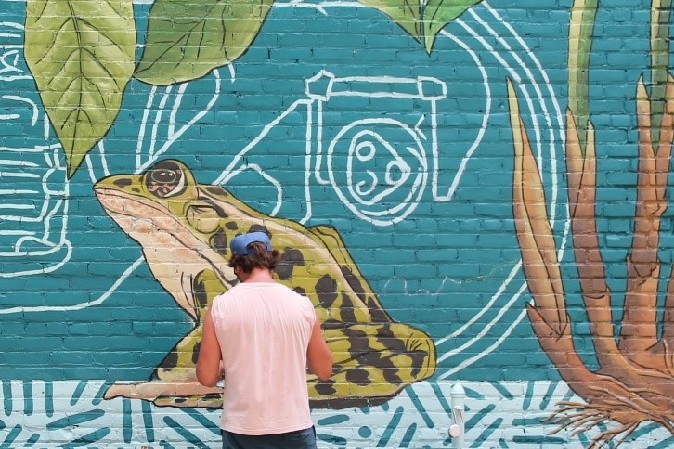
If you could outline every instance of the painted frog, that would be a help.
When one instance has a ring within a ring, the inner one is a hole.
[[[435,369],[435,348],[432,339],[422,331],[395,321],[389,316],[356,266],[336,229],[327,226],[305,227],[295,221],[272,217],[258,212],[219,186],[198,184],[186,165],[173,159],[159,162],[140,175],[113,175],[100,180],[94,187],[97,197],[104,208],[125,233],[138,242],[153,275],[192,319],[195,327],[180,340],[154,371],[148,382],[114,384],[107,390],[106,399],[119,396],[149,400],[160,406],[205,407],[220,407],[226,390],[203,387],[196,380],[195,369],[201,338],[201,325],[204,314],[215,297],[239,282],[228,264],[228,242],[238,234],[261,229],[270,236],[273,246],[281,252],[281,261],[274,274],[278,281],[308,297],[314,305],[326,340],[335,358],[333,376],[324,383],[308,372],[307,379],[311,406],[336,408],[379,404],[397,394],[408,384],[430,377]]]

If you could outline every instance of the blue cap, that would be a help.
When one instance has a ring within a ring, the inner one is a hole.
[[[247,247],[250,244],[254,242],[260,242],[265,244],[267,251],[272,251],[272,245],[266,233],[261,231],[253,232],[240,235],[231,240],[230,244],[230,248],[233,253],[237,255],[246,255],[251,253]]]

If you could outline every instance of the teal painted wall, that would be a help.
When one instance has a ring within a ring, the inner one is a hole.
[[[118,114],[75,171],[64,147],[63,135],[45,113],[44,93],[26,61],[26,8],[49,2],[0,1],[0,345],[0,447],[218,447],[218,409],[167,407],[128,397],[104,398],[111,384],[147,382],[168,353],[196,325],[144,259],[141,245],[116,224],[100,203],[92,187],[110,175],[142,173],[164,158],[182,161],[200,185],[219,184],[260,214],[294,221],[301,227],[332,226],[338,231],[353,261],[391,319],[422,331],[435,343],[434,375],[409,384],[382,404],[342,409],[314,408],[321,447],[449,447],[451,387],[459,383],[467,390],[465,447],[498,448],[587,447],[607,430],[635,421],[635,428],[622,430],[626,447],[666,448],[672,443],[671,403],[661,421],[601,415],[596,424],[578,434],[541,420],[559,409],[559,401],[594,403],[566,380],[540,343],[526,314],[526,304],[534,304],[516,232],[513,201],[514,145],[507,81],[512,82],[540,176],[577,351],[590,372],[601,368],[579,284],[584,275],[574,258],[565,159],[570,1],[478,2],[441,29],[430,52],[392,19],[376,9],[354,2],[275,2],[249,48],[239,57],[183,84],[153,85],[132,76],[124,86]],[[612,298],[617,337],[620,329],[628,274],[625,263],[633,236],[638,171],[637,82],[642,75],[651,92],[650,4],[611,0],[598,7],[589,54],[589,111],[596,133],[597,173],[596,228]],[[665,288],[671,265],[671,214],[666,211],[660,224],[661,283],[656,308],[659,336],[667,327]],[[137,62],[141,60],[148,35],[149,2],[133,3]],[[664,389],[671,392],[671,372],[653,368],[666,378]]]

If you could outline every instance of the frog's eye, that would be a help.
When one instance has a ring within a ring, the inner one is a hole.
[[[181,167],[175,161],[163,161],[158,163],[146,172],[145,177],[145,183],[149,192],[159,198],[168,198],[179,194],[186,190],[185,176]]]

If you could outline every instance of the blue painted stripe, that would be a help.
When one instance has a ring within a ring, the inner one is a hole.
[[[20,425],[17,424],[9,433],[6,437],[3,443],[0,447],[0,449],[10,449],[16,446],[12,445],[21,432],[22,429]]]
[[[123,408],[122,413],[123,421],[122,425],[123,437],[123,441],[126,443],[130,443],[132,439],[133,424],[132,419],[132,410],[131,403],[128,398],[123,398]]]
[[[79,447],[88,446],[95,442],[100,440],[110,434],[110,427],[105,427],[85,435],[67,444],[63,445],[64,449],[70,449]]]
[[[60,429],[77,425],[88,422],[93,421],[103,416],[105,412],[101,409],[94,409],[89,411],[75,414],[60,419],[46,424],[46,429],[51,430]]]
[[[477,391],[466,387],[464,387],[464,390],[466,394],[466,397],[474,399],[483,400],[485,399],[485,396]]]
[[[448,417],[452,416],[451,408],[445,396],[442,392],[440,386],[434,380],[431,384],[434,393],[439,402],[443,409],[446,413]]]
[[[317,439],[318,439],[327,443],[339,446],[340,447],[345,447],[347,443],[346,439],[345,438],[333,435],[325,434],[317,434]]]
[[[198,422],[205,428],[211,431],[213,434],[218,435],[220,434],[219,424],[212,421],[205,416],[201,412],[196,409],[183,409],[184,412]]]
[[[531,381],[529,381],[528,383],[527,381],[527,386],[525,394],[525,398],[523,404],[523,410],[528,410],[531,405],[535,383]]]
[[[71,401],[70,402],[72,406],[76,405],[83,393],[87,383],[86,381],[80,381],[77,386],[71,397]]]
[[[2,380],[3,386],[4,405],[5,415],[8,416],[12,413],[12,400],[11,381]]]
[[[387,447],[387,445],[396,428],[400,422],[404,411],[403,407],[397,407],[391,420],[384,431],[381,438],[378,443],[376,447]]]
[[[465,429],[469,430],[476,426],[479,422],[483,420],[488,414],[496,408],[495,404],[490,404],[485,407],[475,412],[471,419],[467,420],[465,424]]]
[[[566,445],[566,440],[565,438],[549,436],[545,435],[531,436],[526,436],[516,435],[512,439],[513,443],[528,444],[536,444],[542,447],[543,443],[544,444]]]
[[[167,442],[162,440],[160,443],[161,447],[164,449],[175,449],[174,446],[173,446]]]
[[[99,404],[104,400],[104,396],[107,391],[112,383],[108,382],[104,382],[100,387],[97,392],[94,396],[94,400],[93,398],[92,403],[93,405],[97,405]]]
[[[141,401],[141,405],[143,420],[145,428],[146,435],[148,442],[154,442],[155,440],[154,430],[152,416],[152,410],[148,401]]]
[[[349,416],[345,414],[340,414],[319,420],[316,422],[320,425],[329,425],[342,423],[346,422],[350,420]]]
[[[406,390],[415,407],[419,412],[424,422],[428,428],[434,428],[434,423],[430,416],[423,406],[423,405],[419,397],[413,389],[414,388],[410,387]]]
[[[44,397],[45,405],[45,410],[47,417],[52,417],[54,413],[54,390],[52,381],[47,381],[45,384],[45,399]]]
[[[543,410],[547,410],[549,406],[555,390],[557,386],[557,382],[551,382],[545,395],[542,399],[539,405],[539,409]]]
[[[23,389],[24,411],[24,415],[31,416],[33,412],[33,394],[32,381],[24,381],[23,384]]]
[[[404,448],[410,447],[409,446],[409,445],[412,439],[413,438],[417,428],[417,424],[416,423],[412,423],[408,428],[406,432],[401,441],[401,443],[399,447]]]
[[[513,399],[513,396],[509,390],[500,382],[494,382],[492,384],[497,391],[505,398],[511,400],[509,399]]]
[[[170,417],[164,417],[163,421],[191,444],[199,447],[203,449],[209,449],[208,446],[203,443],[200,438],[195,435],[189,431]]]
[[[666,439],[655,445],[650,447],[649,449],[668,449],[674,447],[674,437],[670,437]]]
[[[503,421],[503,418],[499,418],[493,422],[484,430],[480,434],[473,442],[470,447],[473,448],[480,448],[485,441],[498,429]]]
[[[528,427],[533,426],[541,425],[543,420],[544,419],[540,417],[536,417],[534,418],[517,418],[512,420],[512,424],[516,426]]]
[[[32,434],[30,438],[27,440],[26,445],[26,446],[31,447],[35,445],[39,440],[40,439],[40,435],[38,434]]]
[[[4,430],[6,427],[6,425],[4,421],[0,420],[0,430]]]

